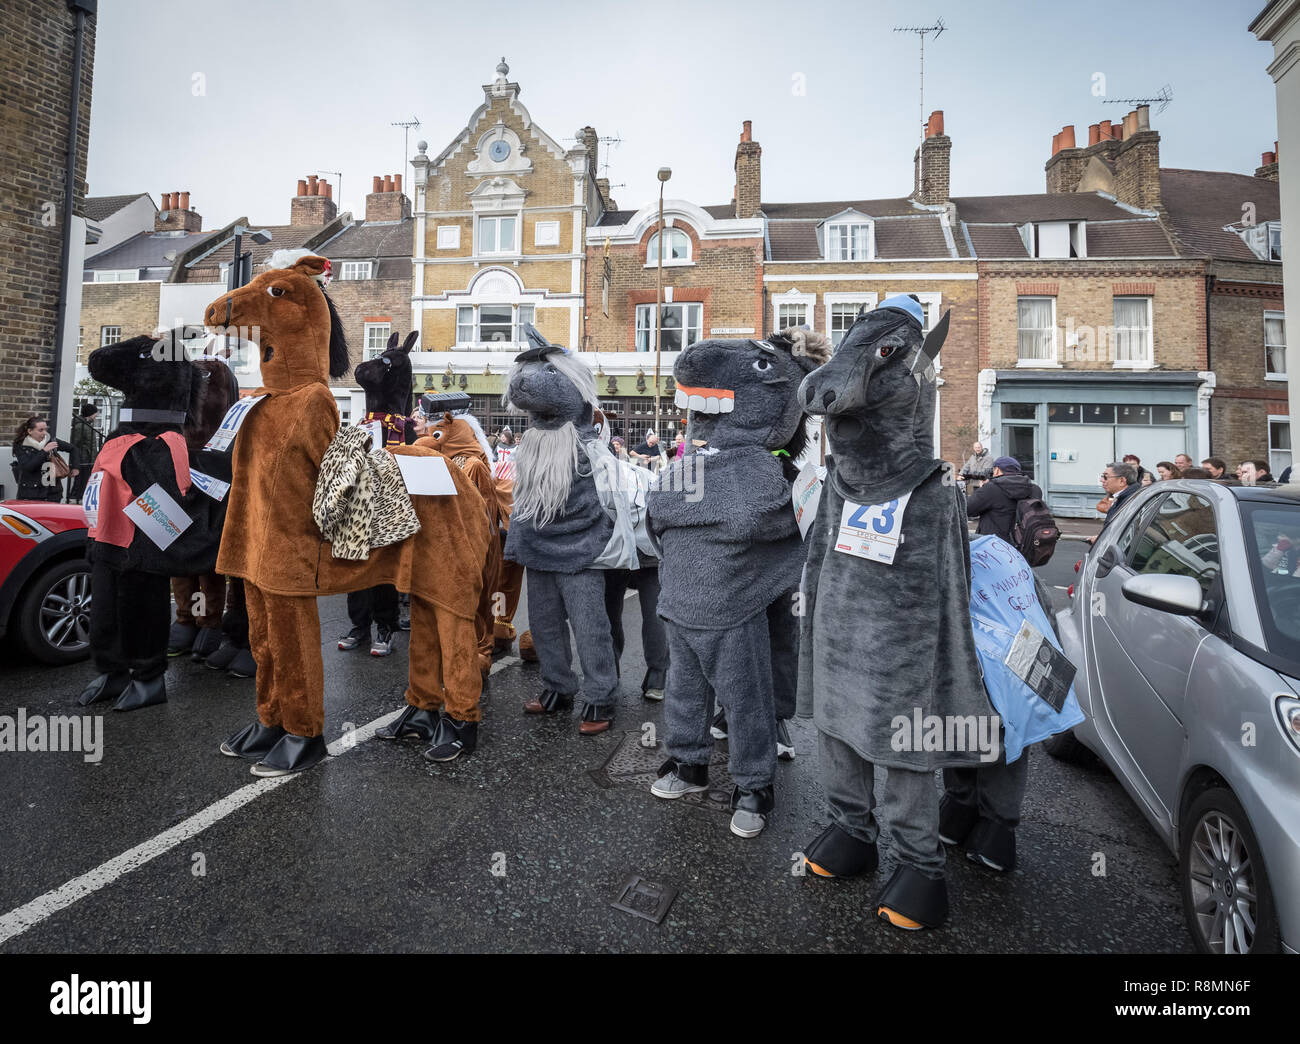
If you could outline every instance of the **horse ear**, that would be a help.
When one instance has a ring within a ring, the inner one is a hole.
[[[419,336],[419,331],[411,331],[408,335],[402,347],[404,352],[409,354],[418,340]]]
[[[939,352],[946,338],[948,330],[951,310],[948,310],[925,338],[922,351],[929,360],[933,361]]]
[[[399,342],[399,334],[395,331],[391,333],[386,346],[386,350],[391,350],[397,346]]]

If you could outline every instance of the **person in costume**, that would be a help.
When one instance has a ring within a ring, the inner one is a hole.
[[[715,697],[727,701],[730,774],[734,780],[731,831],[740,837],[758,836],[775,806],[776,729],[768,608],[798,583],[805,555],[791,501],[791,476],[787,471],[806,443],[806,417],[797,394],[802,379],[830,355],[826,341],[801,334],[780,334],[763,341],[703,341],[687,348],[674,365],[677,404],[688,408],[688,452],[664,471],[648,495],[650,529],[661,545],[659,613],[665,620],[670,649],[665,711],[667,759],[650,791],[667,800],[707,789]]]
[[[112,699],[115,711],[132,710],[167,702],[165,677],[171,609],[170,578],[177,575],[203,575],[214,567],[225,512],[224,487],[231,476],[225,455],[188,446],[183,431],[207,394],[228,396],[225,365],[212,359],[213,370],[188,360],[182,328],[158,337],[140,336],[97,349],[87,360],[91,378],[125,393],[119,423],[98,454],[84,495],[94,596],[90,614],[90,654],[100,673],[78,696],[82,707]]]
[[[888,769],[878,803],[891,824],[897,867],[875,904],[877,914],[895,926],[912,930],[941,925],[949,915],[934,769],[980,764],[981,750],[929,750],[911,731],[913,721],[995,718],[982,682],[969,618],[969,542],[963,497],[934,451],[935,359],[947,330],[947,315],[925,337],[921,305],[911,296],[895,296],[857,317],[831,361],[805,378],[799,394],[809,413],[824,417],[831,453],[808,546],[799,664],[799,713],[813,716],[819,735],[822,775],[832,822],[804,851],[808,869],[817,876],[846,877],[874,871],[878,865],[875,766]]]
[[[604,569],[634,569],[638,564],[633,526],[614,458],[596,432],[593,420],[598,401],[593,371],[561,346],[549,343],[530,325],[525,328],[530,347],[517,356],[508,377],[505,399],[509,409],[528,413],[530,424],[510,458],[515,470],[514,504],[504,557],[527,568],[530,631],[541,668],[543,691],[523,707],[528,714],[550,714],[572,707],[580,685],[572,669],[571,624],[583,673],[582,688],[585,698],[579,730],[583,736],[606,732],[614,721],[617,678],[612,637],[604,605]]]
[[[345,451],[364,433],[352,427],[342,430],[328,379],[347,371],[347,348],[341,322],[324,289],[329,274],[329,260],[303,251],[277,251],[250,284],[217,298],[204,312],[207,325],[260,330],[262,388],[222,425],[239,424],[233,435],[233,481],[217,569],[244,580],[252,647],[257,663],[257,720],[221,744],[222,754],[249,759],[254,776],[276,776],[306,770],[326,757],[318,595],[342,593],[388,583],[410,592],[412,625],[406,705],[392,726],[398,736],[438,743],[442,704],[462,706],[477,701],[482,682],[474,664],[474,625],[488,540],[482,500],[459,469],[448,469],[456,495],[408,497],[419,527],[412,537],[377,547],[366,532],[333,531],[328,540],[313,517],[323,459],[337,441]],[[377,474],[390,455],[433,456],[433,450],[401,446],[378,451]],[[338,555],[336,537],[346,540],[349,557]]]

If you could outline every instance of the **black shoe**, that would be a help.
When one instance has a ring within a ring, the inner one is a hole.
[[[165,676],[160,675],[148,680],[133,679],[119,697],[113,707],[113,711],[130,711],[161,704],[167,703]]]
[[[961,803],[946,794],[941,798],[938,834],[942,843],[950,845],[961,845],[965,843],[972,829],[980,818],[976,806]]]
[[[731,804],[733,814],[730,826],[731,831],[738,836],[748,838],[756,837],[764,828],[769,815],[774,807],[774,791],[772,785],[754,789],[746,790],[738,786],[733,789]]]
[[[879,865],[877,844],[856,839],[832,822],[805,851],[805,864],[814,875],[831,878],[844,878],[874,872]]]
[[[430,747],[424,751],[423,756],[426,760],[442,763],[453,761],[463,755],[470,754],[476,749],[478,722],[460,722],[448,715],[443,715],[440,719]]]
[[[788,724],[785,719],[776,719],[776,748],[778,760],[791,761],[795,759],[795,749],[789,733]]]
[[[543,689],[541,694],[524,704],[524,712],[528,714],[549,714],[564,710],[572,709],[573,703],[573,694],[564,694],[548,689]]]
[[[120,671],[101,674],[86,686],[78,696],[78,704],[83,707],[102,701],[119,697],[131,682],[129,671]]]
[[[220,745],[220,752],[225,756],[246,758],[256,761],[264,757],[286,733],[283,727],[279,725],[269,727],[263,725],[256,719],[252,724],[230,737]]]
[[[967,858],[976,863],[998,872],[1007,872],[1015,868],[1016,862],[1015,830],[989,818],[981,817],[967,838]]]
[[[259,777],[283,776],[300,772],[312,767],[326,758],[328,752],[323,736],[303,737],[286,732],[262,759],[251,767],[250,772]]]
[[[338,640],[337,646],[340,651],[349,651],[370,642],[370,628],[354,627]]]
[[[229,667],[229,675],[240,678],[256,678],[257,664],[249,648],[241,648],[236,653]]]
[[[219,626],[205,627],[200,629],[193,643],[191,653],[193,659],[203,661],[210,655],[216,652],[222,643],[222,632]]]
[[[710,729],[712,737],[716,740],[723,740],[727,739],[727,724],[725,714],[725,709],[720,707],[717,711],[715,715]]]
[[[168,637],[167,656],[178,656],[190,652],[199,631],[198,627],[191,623],[174,622],[170,628]]]
[[[375,737],[386,740],[395,740],[409,738],[416,738],[423,742],[431,742],[436,734],[441,716],[440,710],[423,710],[407,704],[397,718],[388,724],[376,730]]]
[[[230,638],[224,638],[218,648],[207,656],[204,662],[206,667],[216,670],[228,670],[239,651],[239,649]]]
[[[940,927],[948,917],[949,909],[946,879],[930,879],[908,864],[900,864],[876,900],[877,916],[896,927],[908,930]]]

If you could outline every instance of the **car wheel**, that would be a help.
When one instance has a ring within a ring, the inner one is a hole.
[[[1075,737],[1072,730],[1067,730],[1061,733],[1056,734],[1043,741],[1042,745],[1044,750],[1055,759],[1072,764],[1078,764],[1088,761],[1092,755],[1091,751]]]
[[[91,597],[91,567],[83,558],[57,564],[36,576],[28,585],[18,605],[18,633],[23,647],[36,659],[51,665],[66,665],[83,659],[89,654],[89,640]]]
[[[1203,953],[1274,953],[1280,951],[1280,930],[1258,842],[1240,802],[1226,788],[1214,787],[1197,796],[1185,816],[1186,829],[1181,830],[1180,874],[1186,920],[1198,950]]]

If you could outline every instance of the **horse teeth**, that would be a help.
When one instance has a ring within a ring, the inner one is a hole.
[[[719,405],[719,399],[715,396],[706,397],[706,402],[705,411],[711,414],[715,414],[720,412]]]
[[[720,400],[719,405],[719,413],[729,413],[733,411],[734,407],[734,397],[728,397]]]
[[[685,408],[689,407],[689,398],[687,394],[679,389],[675,392],[674,402],[677,407]]]
[[[707,412],[706,407],[706,400],[704,396],[696,394],[691,394],[688,398],[688,405],[689,409],[696,410],[703,412]]]

